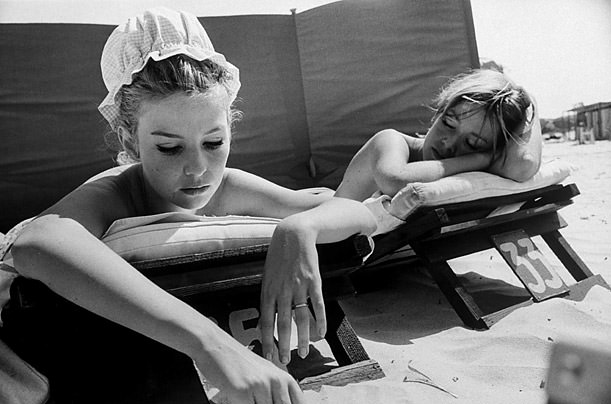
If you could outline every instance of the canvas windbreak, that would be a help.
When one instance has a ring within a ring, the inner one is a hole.
[[[425,133],[432,115],[427,106],[441,84],[453,75],[479,65],[469,2],[436,0],[359,0],[333,3],[292,15],[249,15],[200,18],[217,50],[240,69],[242,85],[236,106],[243,112],[243,118],[235,127],[229,165],[249,171],[294,189],[316,186],[336,187],[351,157],[365,141],[379,130],[392,128],[408,133]],[[2,138],[2,157],[0,161],[0,193],[3,199],[0,214],[0,231],[5,232],[21,220],[37,214],[91,176],[113,165],[113,154],[108,152],[103,138],[110,131],[96,108],[106,93],[101,77],[99,62],[103,46],[114,25],[34,23],[30,24],[0,24],[0,131]]]

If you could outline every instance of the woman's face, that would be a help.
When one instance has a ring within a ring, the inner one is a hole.
[[[230,127],[228,119],[228,110],[224,90],[216,89],[205,95],[188,96],[183,94],[175,94],[163,99],[146,101],[141,106],[137,132],[139,154],[144,176],[148,203],[157,208],[173,210],[177,207],[187,210],[195,210],[206,205],[219,187],[222,181],[230,147]]]
[[[446,113],[437,117],[426,135],[423,147],[423,160],[439,160],[477,152],[487,152],[492,150],[495,131],[489,119],[485,119],[485,111],[477,105],[469,102],[462,102],[446,110]]]

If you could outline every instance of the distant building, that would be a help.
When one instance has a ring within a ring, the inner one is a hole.
[[[611,140],[611,102],[600,102],[598,103],[575,107],[567,112],[574,114],[575,118],[572,122],[574,123],[575,134],[585,130],[593,130],[595,140],[603,140],[601,139]]]

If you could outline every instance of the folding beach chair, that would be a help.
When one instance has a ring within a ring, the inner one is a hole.
[[[3,336],[22,358],[36,367],[38,363],[56,363],[53,368],[37,368],[50,379],[52,398],[54,382],[61,378],[59,394],[63,397],[93,400],[90,389],[106,381],[107,394],[114,389],[114,395],[124,394],[127,401],[131,394],[145,394],[147,402],[163,402],[169,391],[183,391],[182,402],[201,402],[202,387],[192,364],[181,354],[86,311],[56,295],[40,282],[18,277],[11,286],[11,301],[2,313],[7,330]],[[232,232],[247,239],[244,245],[205,251],[192,239],[185,242],[192,251],[179,255],[171,254],[182,249],[177,228],[192,225],[186,222],[165,223],[134,227],[115,233],[121,240],[119,248],[136,251],[142,245],[134,245],[144,240],[154,254],[167,256],[133,261],[132,265],[165,290],[188,303],[213,320],[241,343],[261,354],[260,334],[257,328],[260,286],[268,243],[244,228],[255,225],[268,240],[275,218],[266,223],[260,218],[231,217],[214,219],[212,223],[204,221],[200,229],[209,241],[218,242],[216,230],[221,229],[229,240]],[[295,354],[286,370],[296,378],[304,390],[318,390],[323,384],[340,385],[385,377],[376,360],[370,359],[338,303],[339,298],[355,293],[347,276],[362,265],[364,257],[371,253],[370,237],[356,235],[340,242],[318,245],[328,328],[325,340],[333,356],[329,358],[312,346],[313,359],[303,361]],[[155,242],[164,239],[170,248],[160,252]],[[75,386],[73,391],[66,391],[66,385]],[[186,231],[193,237],[193,226]],[[117,247],[111,239],[107,244]],[[153,232],[158,239],[151,239]]]
[[[423,188],[417,192],[411,187],[393,199],[390,209],[410,211],[405,223],[392,231],[374,237],[376,248],[364,267],[371,270],[383,264],[383,258],[407,245],[411,248],[411,257],[421,261],[462,320],[467,326],[477,329],[485,329],[516,308],[555,297],[578,297],[595,285],[610,288],[600,275],[593,274],[558,230],[568,225],[557,212],[562,208],[571,204],[580,191],[575,184],[564,185],[557,183],[568,175],[569,168],[560,162],[545,163],[536,177],[525,183],[517,183],[485,173],[465,173],[428,184],[415,184]],[[530,299],[487,314],[478,304],[473,294],[468,291],[447,262],[452,259],[492,248],[496,249],[530,294]],[[577,283],[567,285],[531,239],[540,235]]]

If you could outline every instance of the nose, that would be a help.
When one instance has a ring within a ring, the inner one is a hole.
[[[192,176],[197,177],[201,175],[206,172],[207,168],[207,161],[205,157],[201,151],[196,150],[187,154],[185,162],[184,161],[183,171],[186,176]]]
[[[455,156],[456,152],[456,147],[457,143],[456,138],[455,136],[446,136],[440,140],[443,148],[442,152],[443,154],[443,158],[447,158]]]

